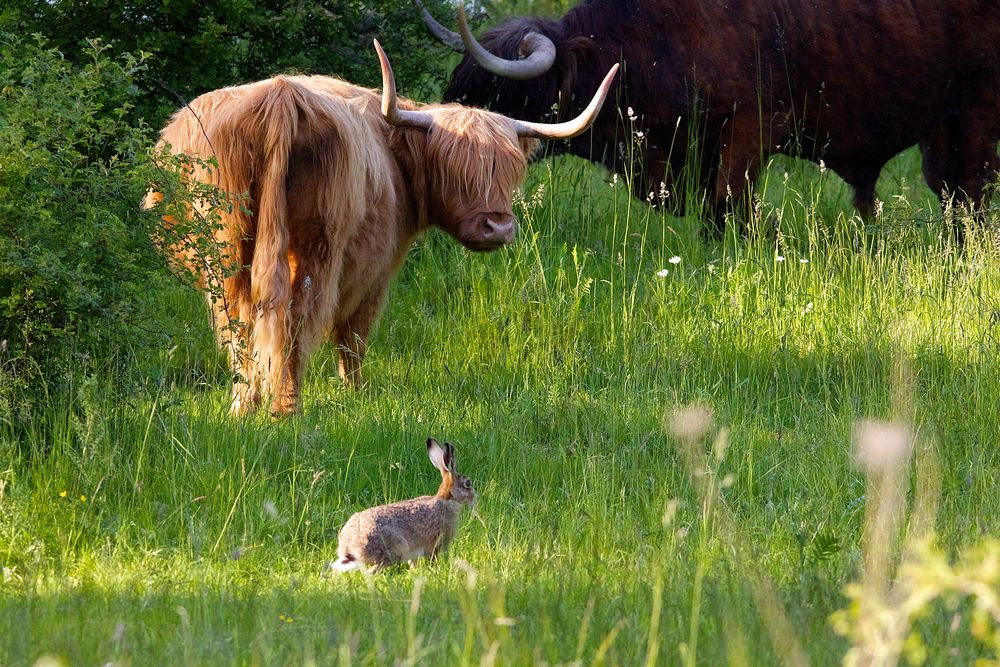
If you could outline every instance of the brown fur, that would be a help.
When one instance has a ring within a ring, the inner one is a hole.
[[[341,374],[348,384],[359,384],[366,340],[392,276],[400,266],[414,238],[430,226],[438,226],[473,250],[491,250],[503,244],[483,231],[494,220],[514,221],[510,199],[538,142],[519,139],[510,120],[494,113],[451,105],[423,106],[435,114],[430,130],[391,126],[382,118],[378,93],[331,77],[280,77],[203,94],[175,115],[161,133],[161,143],[175,152],[218,161],[218,171],[198,167],[190,178],[216,184],[233,197],[234,205],[222,214],[220,238],[241,270],[224,281],[223,298],[212,303],[217,332],[240,378],[234,386],[232,411],[248,411],[269,395],[274,413],[294,412],[299,406],[303,368],[314,348],[331,332],[341,351]],[[151,191],[146,205],[154,206],[163,195]],[[241,323],[234,336],[229,333],[233,320]],[[417,108],[414,103],[401,99],[401,108]],[[241,206],[235,199],[245,194],[249,199]]]
[[[390,565],[425,557],[435,558],[453,539],[462,507],[474,504],[477,496],[470,480],[457,472],[453,446],[447,443],[441,448],[435,440],[429,439],[427,443],[429,456],[442,475],[442,481],[437,494],[370,508],[356,513],[345,523],[338,536],[338,560],[333,563],[333,569],[342,572],[365,567],[376,571]]]

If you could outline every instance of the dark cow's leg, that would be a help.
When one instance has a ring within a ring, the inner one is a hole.
[[[942,126],[923,140],[920,144],[920,148],[922,156],[922,171],[927,184],[934,194],[943,200],[946,180],[953,170],[950,164],[951,159],[950,134],[947,127]]]
[[[661,126],[655,126],[648,129],[645,139],[646,145],[640,159],[631,166],[633,177],[630,181],[631,192],[634,197],[656,206],[664,206],[670,211],[682,216],[686,214],[686,194],[683,180],[678,180],[678,176],[684,174],[687,156],[683,139],[676,137],[677,128],[666,129]]]
[[[959,178],[958,164],[961,158],[958,147],[952,143],[955,139],[955,128],[948,123],[943,123],[920,143],[922,158],[922,171],[927,185],[938,198],[943,208],[958,202],[962,199],[962,194],[951,189],[957,185]],[[963,245],[965,234],[964,224],[959,223],[953,227],[952,231],[958,243]]]
[[[830,165],[853,190],[853,204],[864,221],[872,220],[875,214],[876,192],[876,184],[884,162],[876,163],[853,163],[848,166]]]
[[[742,233],[746,234],[753,210],[752,197],[762,158],[767,157],[762,154],[760,121],[756,114],[736,115],[732,121],[732,130],[726,134],[721,150],[721,161],[715,180],[713,200],[717,225],[724,226],[724,215],[727,209],[732,211]]]
[[[717,164],[704,165],[701,171],[701,182],[705,184],[704,198],[701,204],[701,210],[706,222],[704,233],[706,239],[711,238],[717,240],[724,237],[726,224],[727,203],[728,198],[724,195],[720,201],[717,195],[720,172]]]
[[[945,204],[948,199],[955,204],[968,207],[976,216],[981,222],[986,204],[987,184],[995,180],[1000,169],[1000,160],[996,148],[998,129],[985,125],[980,115],[969,113],[958,120],[943,123],[925,138],[920,144],[923,160],[923,172],[928,185]],[[964,228],[956,225],[955,232],[960,242],[964,239]]]
[[[1000,157],[997,156],[996,139],[981,138],[979,134],[967,137],[963,158],[958,166],[959,170],[955,192],[960,203],[967,203],[978,212],[982,212],[985,208],[987,203],[986,199],[988,194],[987,186],[996,180],[1000,167]]]

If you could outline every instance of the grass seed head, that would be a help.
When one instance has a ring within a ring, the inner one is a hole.
[[[692,404],[676,410],[668,416],[668,424],[671,434],[679,440],[690,443],[700,440],[711,428],[714,416],[710,407],[702,404]]]
[[[855,455],[857,463],[871,474],[888,470],[903,463],[908,457],[912,448],[912,440],[908,429],[902,425],[874,420],[861,420],[855,427]]]

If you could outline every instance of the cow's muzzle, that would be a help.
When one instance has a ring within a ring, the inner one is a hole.
[[[517,222],[515,215],[507,214],[487,213],[482,218],[479,227],[481,241],[491,249],[511,243],[515,239]]]

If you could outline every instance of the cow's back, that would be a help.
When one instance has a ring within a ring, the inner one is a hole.
[[[322,144],[337,150],[336,161],[344,167],[338,168],[336,176],[347,180],[339,185],[340,191],[358,193],[368,184],[379,191],[384,190],[389,158],[377,111],[378,99],[372,91],[329,77],[298,77],[277,77],[249,84],[224,88],[201,95],[175,113],[161,133],[161,143],[169,144],[173,153],[183,153],[204,160],[226,160],[232,167],[241,168],[246,164],[257,167],[268,158],[270,148],[262,139],[264,101],[279,87],[294,95],[299,114],[294,141],[297,145]],[[196,170],[195,177],[213,183],[212,177]],[[222,173],[224,187],[228,175]],[[373,106],[377,114],[369,113]]]

